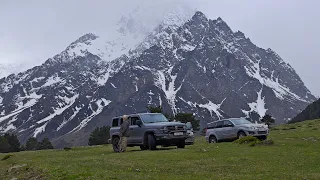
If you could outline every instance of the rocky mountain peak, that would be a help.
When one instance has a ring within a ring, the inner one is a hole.
[[[74,145],[86,145],[89,132],[99,126],[110,125],[112,117],[132,113],[145,112],[147,106],[162,106],[165,112],[173,114],[181,112],[194,113],[203,128],[207,122],[230,117],[250,117],[256,122],[267,113],[275,117],[277,123],[283,123],[307,106],[315,98],[305,86],[295,71],[282,62],[281,57],[273,51],[260,48],[255,45],[239,31],[234,33],[222,19],[210,20],[201,12],[196,12],[189,19],[179,18],[175,20],[176,15],[172,14],[157,28],[146,35],[135,36],[137,26],[127,18],[123,18],[118,25],[128,28],[120,32],[116,30],[111,38],[105,38],[90,34],[81,37],[65,50],[39,67],[0,80],[0,132],[17,132],[23,143],[30,135],[39,138],[48,137],[60,146],[70,143]],[[133,55],[129,52],[138,52]]]

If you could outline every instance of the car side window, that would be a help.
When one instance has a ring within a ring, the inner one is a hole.
[[[224,124],[224,121],[219,121],[218,123],[217,121],[217,125],[216,128],[222,128]]]
[[[118,127],[119,126],[118,123],[119,119],[118,118],[114,118],[116,119],[113,119],[112,123],[112,127]]]
[[[229,120],[225,120],[227,121],[224,121],[224,127],[232,127],[233,125]]]
[[[141,119],[138,117],[131,117],[131,125],[137,125],[137,121]]]
[[[211,123],[207,125],[207,129],[212,129],[216,128],[216,124],[218,123],[215,122],[213,123]]]
[[[123,122],[123,118],[121,118],[120,121],[120,126]]]

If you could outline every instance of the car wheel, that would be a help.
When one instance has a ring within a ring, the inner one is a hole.
[[[141,145],[140,148],[142,150],[147,150],[149,148],[147,146],[143,145]]]
[[[156,141],[154,135],[150,134],[148,136],[148,142],[149,150],[156,150]]]
[[[262,141],[267,139],[267,136],[259,136],[258,139]]]
[[[209,141],[209,143],[218,143],[218,142],[215,136],[210,136]]]
[[[238,139],[240,139],[246,136],[246,134],[245,133],[241,131],[241,132],[238,133]]]
[[[185,148],[185,141],[183,140],[184,141],[180,141],[177,146],[179,148]]]
[[[120,138],[118,137],[114,137],[112,140],[112,144],[114,152],[119,152],[120,151],[119,147],[120,149],[119,144]]]

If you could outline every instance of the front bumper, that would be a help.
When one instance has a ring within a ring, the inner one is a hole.
[[[267,136],[269,134],[269,130],[267,129],[263,129],[259,130],[247,130],[246,133],[247,136]]]
[[[185,141],[188,137],[186,134],[186,132],[183,132],[183,135],[176,136],[172,133],[169,133],[155,134],[155,138],[156,138],[157,145],[175,145],[181,142],[181,141]]]
[[[156,141],[157,140],[166,140],[177,139],[181,140],[182,139],[186,139],[189,137],[185,134],[187,133],[183,133],[183,135],[176,136],[172,134],[155,134]]]

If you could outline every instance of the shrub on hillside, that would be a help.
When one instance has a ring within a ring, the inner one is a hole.
[[[259,142],[260,141],[257,137],[251,136],[246,136],[244,137],[239,139],[233,142],[240,144],[248,144],[254,142]]]
[[[7,159],[8,159],[14,155],[8,154],[4,156],[1,160],[2,161],[6,160]]]
[[[259,141],[252,142],[248,145],[251,146],[267,146],[274,145],[274,141],[270,139],[269,140]]]
[[[71,150],[73,148],[69,147],[64,147],[64,150],[67,151]]]

